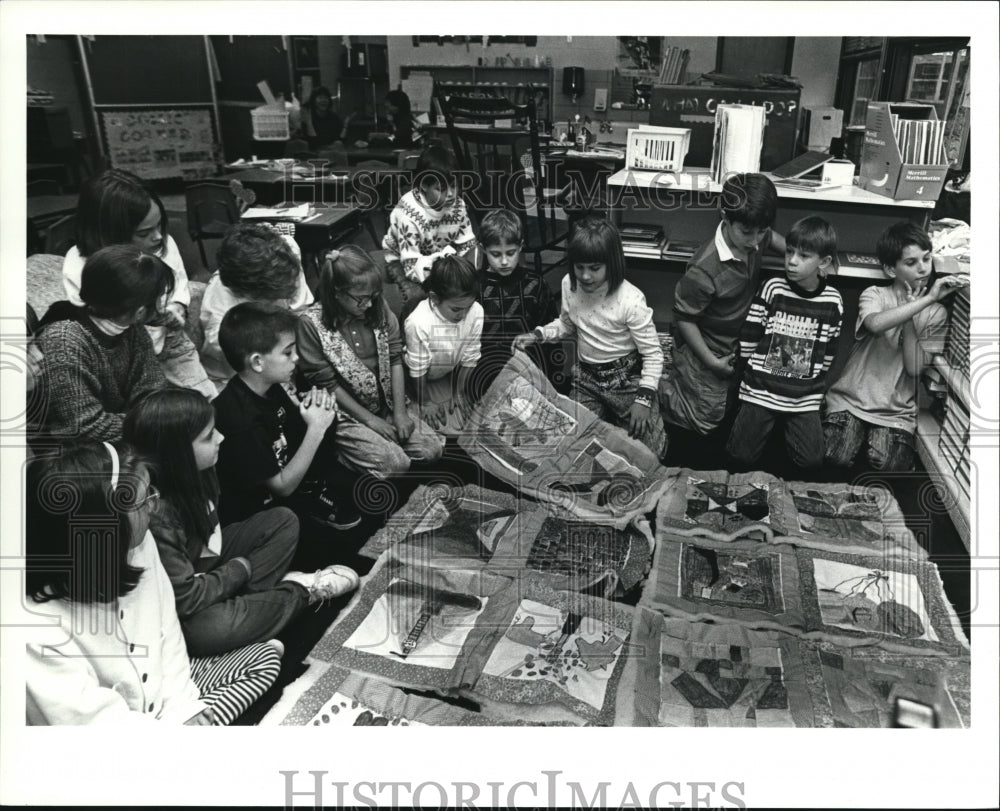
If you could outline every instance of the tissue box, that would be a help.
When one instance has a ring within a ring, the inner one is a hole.
[[[834,159],[823,164],[822,171],[822,183],[843,186],[849,186],[852,184],[855,171],[855,167],[854,163],[848,160]]]

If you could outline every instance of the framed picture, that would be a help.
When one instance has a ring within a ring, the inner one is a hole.
[[[293,58],[295,70],[319,70],[318,45],[318,38],[314,37],[293,37]]]

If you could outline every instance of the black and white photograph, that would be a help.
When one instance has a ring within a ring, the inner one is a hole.
[[[997,475],[1000,326],[996,182],[1000,5],[974,2],[403,2],[6,2],[0,4],[0,130],[2,585],[0,803],[14,805],[524,808],[993,807],[1000,788]]]

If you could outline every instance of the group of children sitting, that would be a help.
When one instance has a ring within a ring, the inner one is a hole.
[[[669,433],[724,434],[734,466],[752,466],[780,422],[791,459],[803,468],[852,464],[862,446],[876,469],[904,469],[912,463],[915,380],[946,319],[940,301],[965,279],[932,276],[928,235],[904,221],[882,235],[876,251],[892,285],[869,287],[862,295],[853,351],[838,382],[827,381],[841,327],[844,303],[825,277],[837,264],[833,227],[816,216],[799,221],[783,238],[772,230],[778,196],[764,175],[738,175],[725,182],[718,231],[694,255],[675,291],[676,350],[668,373],[651,311],[642,292],[628,280],[620,235],[609,219],[589,215],[575,224],[567,243],[568,269],[556,298],[539,270],[521,265],[522,223],[510,210],[494,210],[474,229],[456,187],[451,153],[432,146],[421,157],[413,189],[398,202],[382,247],[405,297],[401,321],[385,301],[380,263],[351,244],[328,253],[315,292],[307,287],[295,243],[265,224],[236,224],[224,239],[200,309],[201,346],[195,346],[185,329],[189,296],[186,276],[159,197],[137,177],[112,169],[88,181],[80,197],[78,245],[67,254],[64,271],[67,300],[51,306],[34,333],[40,364],[29,382],[35,424],[27,494],[27,592],[64,619],[61,640],[29,645],[28,716],[31,723],[84,723],[128,717],[227,724],[264,691],[277,675],[278,634],[307,604],[356,589],[357,572],[337,562],[311,573],[289,571],[304,520],[343,530],[361,522],[351,494],[359,474],[385,479],[440,460],[447,438],[459,435],[474,403],[515,351],[526,351],[553,373],[561,372],[539,345],[576,341],[570,396],[666,459]],[[760,282],[762,251],[785,252],[785,275]],[[74,523],[84,513],[105,523],[105,533]],[[78,612],[96,612],[101,622],[76,623]],[[144,659],[131,659],[137,645],[147,646]]]

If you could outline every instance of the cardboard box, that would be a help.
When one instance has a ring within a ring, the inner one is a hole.
[[[831,107],[804,107],[804,125],[807,136],[806,142],[810,150],[825,151],[829,150],[832,139],[841,137],[843,126],[843,110]]]
[[[937,121],[935,109],[930,105],[911,103],[869,102],[867,111],[865,135],[861,158],[860,183],[868,191],[895,199],[924,200],[937,200],[945,181],[948,165],[945,155],[943,141],[932,150],[937,159],[929,163],[905,162],[892,123],[892,116],[897,115],[901,121]]]

